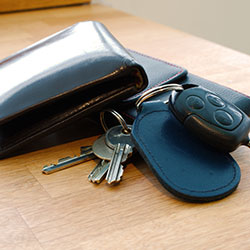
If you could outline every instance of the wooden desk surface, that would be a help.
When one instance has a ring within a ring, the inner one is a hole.
[[[48,163],[53,163],[63,156],[78,154],[80,145],[87,145],[96,138],[90,138],[0,161],[0,249],[120,249],[250,249],[250,150],[242,146],[232,154],[242,169],[242,178],[237,191],[227,198],[223,200],[206,204],[189,204],[175,199],[161,186],[142,160],[138,160],[127,167],[121,184],[112,189],[103,183],[99,185],[93,185],[87,181],[87,175],[95,165],[94,161],[47,176],[41,174],[41,167]],[[3,58],[18,50],[79,21],[96,20],[103,22],[123,45],[134,50],[184,66],[191,72],[250,95],[250,57],[243,54],[176,30],[104,7],[96,5],[91,5],[0,15],[0,58]]]

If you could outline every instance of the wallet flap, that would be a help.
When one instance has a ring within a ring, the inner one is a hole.
[[[186,77],[188,73],[186,69],[177,65],[158,59],[148,56],[132,50],[129,50],[132,56],[142,65],[146,72],[148,77],[148,86],[141,92],[125,100],[125,102],[132,102],[136,101],[136,99],[146,91],[156,86],[172,82],[175,82]]]
[[[2,156],[38,138],[49,134],[78,120],[101,110],[108,105],[129,97],[143,90],[148,85],[147,76],[142,66],[138,64],[128,51],[123,47],[100,22],[89,21],[76,24],[41,41],[5,59],[0,62],[0,78],[3,83],[0,88],[0,146]]]
[[[88,89],[102,82],[101,89],[110,88],[110,79],[121,79],[119,84],[124,86],[130,82],[134,89],[134,94],[147,86],[147,78],[141,66],[137,64],[127,51],[122,46],[101,23],[90,21],[76,24],[68,28],[38,42],[31,46],[5,59],[0,62],[0,78],[2,83],[0,89],[0,123],[2,124],[14,117],[19,116],[26,112],[49,103],[83,89]],[[118,84],[114,81],[112,85],[112,89],[119,88]]]

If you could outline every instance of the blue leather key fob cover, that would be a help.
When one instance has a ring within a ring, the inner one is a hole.
[[[144,159],[163,186],[170,192],[180,198],[192,202],[207,202],[221,199],[232,193],[238,186],[240,179],[240,168],[233,158],[227,153],[218,152],[211,147],[204,144],[198,139],[191,135],[185,127],[174,116],[167,105],[159,101],[154,102],[146,102],[142,104],[141,109],[134,122],[132,132],[132,139],[139,153]]]

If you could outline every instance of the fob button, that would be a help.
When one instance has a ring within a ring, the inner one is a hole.
[[[232,125],[233,123],[233,119],[231,115],[225,111],[221,110],[217,110],[215,113],[215,118],[217,121],[218,122],[223,125],[226,126]]]
[[[192,109],[198,110],[202,109],[205,105],[204,101],[201,98],[197,96],[189,96],[186,101],[187,105]]]
[[[212,104],[215,106],[219,107],[223,107],[225,105],[223,101],[217,96],[210,94],[207,95],[207,100]]]

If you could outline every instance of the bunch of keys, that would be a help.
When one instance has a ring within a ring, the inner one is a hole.
[[[119,113],[114,110],[108,110],[101,112],[100,117],[101,123],[106,133],[97,139],[92,146],[81,147],[81,152],[79,156],[69,157],[63,158],[59,160],[57,164],[52,164],[48,166],[44,166],[42,172],[45,174],[49,174],[96,158],[99,158],[100,160],[96,167],[92,170],[88,177],[89,181],[95,183],[99,183],[105,178],[108,184],[113,184],[118,183],[121,181],[124,170],[124,166],[123,165],[132,154],[134,150],[134,145],[131,140],[130,134],[131,130],[131,125],[127,125],[125,121]],[[120,124],[109,129],[108,128],[105,122],[105,118],[104,116],[106,112],[109,112],[116,117]]]
[[[166,84],[161,86],[156,87],[145,92],[136,102],[137,111],[140,112],[141,104],[153,96],[157,95],[161,92],[165,92],[172,91],[169,101],[170,108],[176,118],[189,130],[195,135],[208,144],[220,151],[229,152],[235,150],[238,146],[243,145],[250,147],[249,130],[250,132],[250,120],[245,113],[235,106],[214,93],[202,87],[195,85]],[[101,123],[106,133],[97,139],[92,146],[82,147],[80,156],[68,157],[59,160],[57,164],[53,164],[48,166],[44,166],[43,171],[44,174],[49,174],[98,157],[100,161],[97,165],[91,172],[88,177],[89,181],[95,183],[99,183],[105,178],[108,184],[120,183],[124,170],[123,165],[136,149],[131,139],[131,132],[132,126],[127,124],[120,114],[113,110],[107,110],[100,113],[100,117]],[[105,121],[104,114],[109,111],[119,121],[120,125],[108,129]]]

